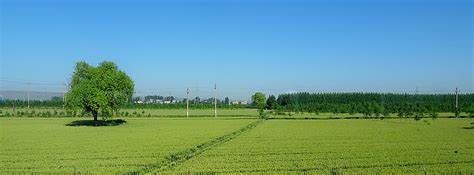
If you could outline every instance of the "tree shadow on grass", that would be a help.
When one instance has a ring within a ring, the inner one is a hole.
[[[105,126],[117,126],[126,123],[126,121],[121,119],[117,119],[115,120],[99,120],[95,122],[93,121],[95,120],[81,120],[73,121],[70,123],[66,124],[66,126],[90,126],[94,127]]]

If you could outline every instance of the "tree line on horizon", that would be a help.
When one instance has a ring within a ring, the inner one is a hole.
[[[331,113],[345,113],[352,114],[359,113],[367,115],[376,115],[386,113],[403,113],[407,114],[419,112],[424,113],[435,112],[467,112],[474,107],[474,94],[459,94],[458,99],[458,111],[456,111],[455,104],[455,94],[407,94],[385,93],[314,93],[300,92],[302,93],[282,94],[277,96],[271,95],[267,97],[262,93],[257,93],[252,96],[252,103],[245,105],[229,105],[228,100],[218,100],[218,108],[263,108],[269,110],[277,110],[287,112]],[[132,101],[123,107],[126,108],[164,109],[169,108],[176,109],[187,107],[184,101],[174,104],[137,104]],[[54,97],[50,100],[40,101],[29,101],[31,107],[63,107],[63,99],[59,97]],[[5,100],[0,102],[0,107],[27,107],[29,103],[25,100]],[[203,102],[197,103],[194,98],[190,103],[189,107],[197,109],[209,109],[214,108],[213,102]]]
[[[263,107],[270,110],[275,110],[287,112],[331,113],[347,113],[352,115],[359,113],[368,116],[378,116],[394,114],[401,116],[431,115],[435,115],[440,112],[453,112],[457,116],[462,112],[471,113],[474,109],[474,94],[458,94],[458,108],[455,107],[456,99],[455,94],[407,94],[385,93],[314,93],[300,92],[302,93],[282,94],[276,98],[272,95],[267,99]],[[258,103],[254,100],[252,104],[255,107]]]

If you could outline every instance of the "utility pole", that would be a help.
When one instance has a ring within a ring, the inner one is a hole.
[[[455,111],[456,117],[455,115],[456,118],[459,117],[459,112],[458,99],[458,95],[459,91],[457,86],[456,88],[455,93],[455,107],[456,113]]]
[[[27,107],[29,110],[30,106],[30,91],[31,87],[30,89],[30,84],[28,81],[27,85],[28,83],[28,91],[27,96],[28,100],[27,101],[28,107]]]
[[[66,103],[66,94],[68,90],[69,89],[68,84],[66,81],[64,85],[66,86],[66,90],[64,94],[63,95],[63,110],[64,110]],[[127,101],[128,103],[128,100]]]
[[[63,110],[65,107],[65,100],[66,96],[65,98],[66,93],[64,93],[63,96]]]
[[[186,103],[187,110],[186,115],[188,119],[189,117],[189,88],[187,88]]]
[[[215,107],[214,105],[215,109],[214,114],[215,114],[215,118],[217,118],[217,96],[216,98],[217,94],[216,85],[215,83],[214,92],[214,103]]]

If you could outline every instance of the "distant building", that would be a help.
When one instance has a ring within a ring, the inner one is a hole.
[[[246,101],[232,101],[231,104],[234,105],[246,105],[249,103]]]

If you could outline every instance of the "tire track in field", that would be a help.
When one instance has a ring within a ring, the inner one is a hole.
[[[155,163],[146,165],[142,168],[140,170],[126,173],[127,174],[138,174],[156,172],[161,172],[177,166],[194,157],[201,154],[207,150],[225,143],[234,139],[240,135],[251,130],[259,125],[266,120],[259,120],[254,122],[253,122],[244,127],[230,133],[213,139],[207,142],[198,145],[192,148],[179,152],[172,154],[167,156],[165,160]]]

